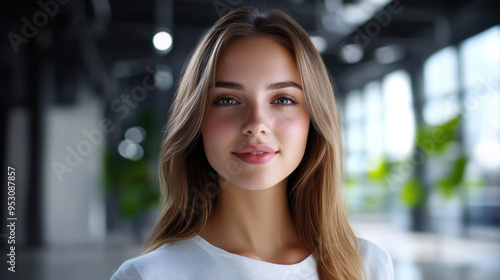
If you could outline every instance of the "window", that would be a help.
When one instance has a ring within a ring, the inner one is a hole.
[[[366,154],[369,160],[375,160],[383,156],[385,147],[384,142],[384,107],[382,96],[381,87],[379,82],[374,81],[367,84],[364,88],[363,94],[365,118],[366,119],[365,128],[364,146],[366,147]]]
[[[412,98],[410,78],[407,72],[403,71],[397,71],[387,75],[383,80],[382,84],[382,88],[385,111],[386,112],[384,126],[385,126],[384,141],[386,148],[386,154],[390,160],[403,160],[411,155],[413,149],[415,133],[415,123],[412,102]]]
[[[347,97],[345,108],[345,113],[347,124],[347,139],[346,143],[347,153],[347,160],[346,165],[348,174],[358,176],[362,175],[366,170],[366,164],[365,162],[363,140],[364,139],[363,130],[364,120],[362,95],[360,91],[350,91]]]
[[[423,116],[425,124],[435,125],[444,123],[459,114],[458,89],[458,61],[456,49],[453,47],[448,47],[432,55],[424,64],[424,101]]]
[[[403,160],[411,155],[413,148],[415,128],[410,81],[409,75],[404,71],[396,71],[385,76],[381,82],[377,81],[368,82],[362,89],[349,92],[346,98],[345,109],[347,138],[346,145],[346,161],[348,184],[355,187],[348,188],[349,197],[348,206],[351,211],[358,211],[366,213],[379,213],[387,210],[385,206],[389,195],[389,188],[385,188],[385,180],[369,179],[368,173],[378,170],[383,158],[392,161]]]
[[[462,112],[464,123],[464,142],[466,151],[471,157],[471,170],[476,170],[484,175],[493,176],[498,183],[500,179],[498,170],[500,170],[500,26],[496,26],[464,41],[460,47],[460,56],[463,68],[463,75],[464,97]]]

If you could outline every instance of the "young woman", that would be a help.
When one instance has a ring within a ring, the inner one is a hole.
[[[125,262],[113,276],[111,280],[204,279],[393,279],[392,264],[389,255],[369,241],[356,238],[351,230],[342,202],[342,158],[341,129],[333,89],[325,66],[308,35],[292,18],[279,11],[262,12],[251,8],[240,8],[220,19],[198,45],[184,71],[166,127],[160,158],[163,204],[161,213],[149,241],[148,248],[142,256]]]

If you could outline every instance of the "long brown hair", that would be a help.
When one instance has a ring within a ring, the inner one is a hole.
[[[268,36],[287,47],[295,59],[301,80],[311,123],[305,155],[299,166],[290,176],[288,182],[288,194],[291,211],[300,239],[317,260],[317,268],[320,279],[363,279],[364,270],[357,252],[356,238],[349,224],[343,204],[342,188],[343,176],[341,128],[333,89],[325,65],[307,34],[298,23],[285,13],[273,10],[265,12],[246,7],[237,9],[218,20],[197,46],[184,70],[170,114],[162,144],[160,159],[160,181],[162,196],[162,210],[147,244],[146,254],[167,243],[196,236],[205,226],[214,206],[218,192],[218,178],[206,158],[200,133],[203,118],[207,110],[209,93],[215,82],[215,70],[218,59],[227,44],[235,39],[259,36]]]

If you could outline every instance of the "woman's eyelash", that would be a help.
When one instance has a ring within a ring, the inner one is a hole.
[[[225,96],[220,96],[212,103],[215,105],[219,105],[224,106],[233,105],[238,103],[233,97]],[[293,105],[297,104],[297,102],[293,96],[287,94],[283,94],[278,96],[277,96],[273,99],[272,103],[276,103],[277,100],[285,100],[290,103],[283,104],[281,103],[277,103],[277,104],[285,106]],[[224,102],[229,102],[228,101],[232,103],[226,103]]]
[[[218,97],[213,103],[215,105],[220,105],[225,106],[235,104],[237,102],[234,98],[227,96],[220,96],[222,97]],[[225,101],[223,100],[228,100],[236,102],[231,104],[225,104],[220,102]]]
[[[274,99],[273,103],[274,102],[277,100],[285,100],[283,99],[290,101],[290,104],[281,104],[279,105],[284,105],[284,106],[297,104],[296,100],[292,96],[285,94],[278,96]]]

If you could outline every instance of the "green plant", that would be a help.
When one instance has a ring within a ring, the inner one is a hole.
[[[417,166],[427,161],[438,161],[444,170],[442,176],[430,184],[437,187],[439,192],[446,198],[451,197],[456,191],[458,186],[462,183],[465,171],[468,161],[468,157],[464,155],[457,155],[453,148],[457,142],[456,132],[461,119],[457,116],[442,124],[438,125],[424,125],[418,128],[415,141],[418,154],[418,160],[390,161],[385,158],[381,158],[374,167],[368,173],[369,180],[380,183],[381,182],[388,184],[391,178],[398,178],[405,177],[405,179],[398,181],[401,185],[401,198],[403,203],[411,207],[419,205],[423,201],[424,189],[424,184],[423,180],[415,175],[415,170]],[[397,172],[401,173],[403,168],[408,176],[402,176]]]
[[[117,149],[106,149],[104,155],[104,178],[103,183],[107,193],[113,193],[118,196],[121,215],[126,218],[136,218],[140,212],[158,205],[160,196],[158,187],[157,168],[152,162],[156,162],[157,154],[155,149],[150,147],[158,147],[159,137],[159,133],[154,133],[155,114],[151,111],[146,111],[138,124],[146,130],[146,141],[140,144],[145,147],[145,152],[143,157],[136,161],[124,158],[118,154]]]

